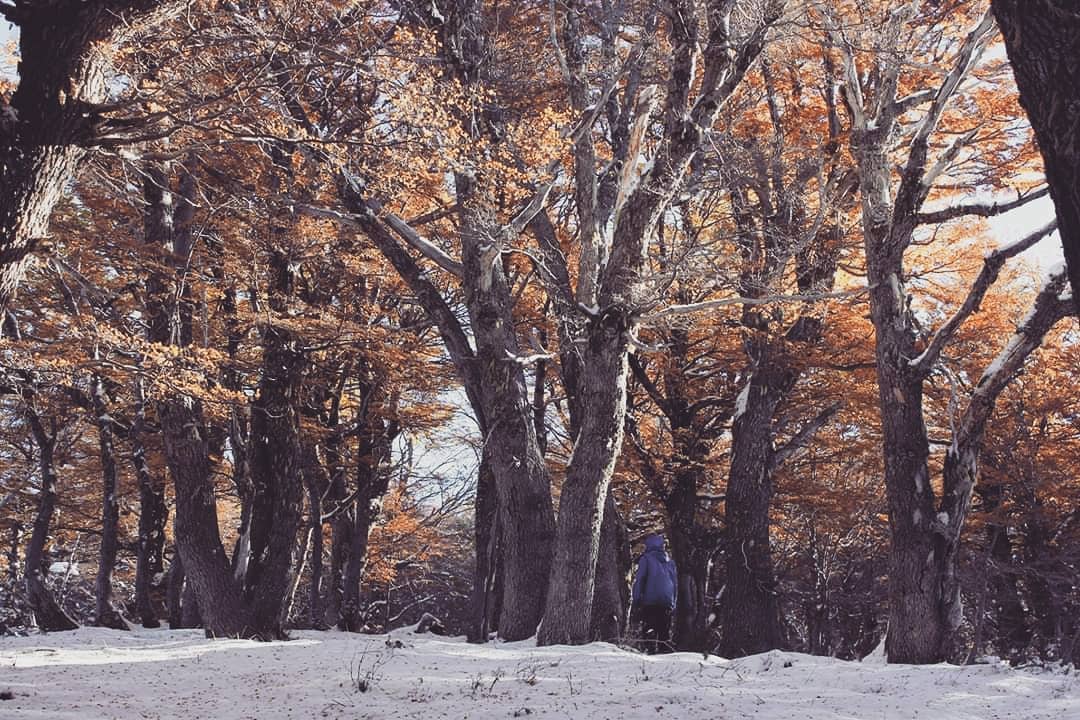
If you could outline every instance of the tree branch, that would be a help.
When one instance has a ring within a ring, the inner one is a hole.
[[[1019,194],[1016,200],[1003,203],[996,202],[988,203],[975,203],[952,206],[941,210],[924,213],[920,213],[917,220],[919,224],[935,224],[966,216],[992,217],[1012,211],[1049,194],[1049,185],[1034,191],[1024,194]]]
[[[982,270],[972,285],[965,300],[953,316],[939,328],[923,353],[909,361],[909,366],[918,374],[924,377],[930,373],[944,348],[952,338],[957,330],[968,317],[980,309],[981,302],[992,285],[997,279],[1006,261],[1032,247],[1057,229],[1057,222],[1054,221],[1014,243],[1000,248],[986,256]]]

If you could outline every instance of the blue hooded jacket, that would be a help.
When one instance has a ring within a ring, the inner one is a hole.
[[[658,605],[675,609],[677,595],[677,578],[675,562],[665,553],[663,536],[650,535],[645,538],[645,552],[640,559],[632,590],[632,601],[634,605]]]

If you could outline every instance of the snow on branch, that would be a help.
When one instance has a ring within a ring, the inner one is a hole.
[[[952,338],[957,330],[969,316],[978,311],[988,290],[997,279],[1006,261],[1032,247],[1057,229],[1056,220],[1017,241],[997,249],[985,257],[983,267],[959,309],[936,332],[924,352],[909,361],[909,366],[924,376],[929,374],[944,348]]]
[[[368,199],[365,204],[374,213],[384,218],[385,222],[407,243],[425,257],[434,262],[441,268],[457,277],[461,277],[463,270],[462,264],[422,236],[403,219],[394,213],[387,211],[379,201]]]
[[[1069,315],[1071,311],[1071,300],[1061,296],[1066,286],[1067,276],[1063,269],[1050,277],[1036,298],[1032,311],[1019,326],[1007,344],[984,371],[977,385],[974,399],[985,398],[991,403],[1023,365],[1030,354],[1039,347],[1045,334],[1061,319]]]
[[[1002,203],[998,202],[976,203],[956,205],[941,210],[918,214],[918,224],[935,224],[966,216],[992,217],[1009,212],[1048,195],[1049,191],[1049,185],[1025,194],[1018,193],[1017,200]]]
[[[771,295],[757,298],[737,296],[695,303],[670,306],[641,316],[640,321],[647,323],[673,316],[699,313],[733,305],[762,305],[783,302],[810,302],[828,299],[842,299],[856,297],[869,291],[868,286],[851,290],[819,293],[801,294],[787,294]]]

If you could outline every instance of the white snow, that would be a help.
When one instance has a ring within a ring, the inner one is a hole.
[[[75,632],[0,639],[0,692],[12,692],[13,699],[0,701],[0,716],[7,720],[70,720],[89,718],[216,720],[311,718],[588,718],[592,720],[755,718],[762,720],[914,719],[960,720],[1020,718],[1046,720],[1080,717],[1080,693],[1075,672],[1064,670],[1016,670],[998,662],[972,666],[889,666],[878,659],[861,663],[777,651],[732,661],[688,653],[648,657],[607,644],[538,648],[531,642],[479,645],[401,631],[379,636],[301,632],[289,643],[204,639],[200,631],[140,630],[128,633],[88,627]]]
[[[64,575],[79,576],[79,569],[77,563],[71,563],[60,561],[52,563],[49,567],[49,573],[56,575]]]
[[[737,397],[734,413],[731,419],[736,420],[746,412],[753,379],[752,373]]]

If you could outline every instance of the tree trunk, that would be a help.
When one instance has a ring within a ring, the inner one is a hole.
[[[185,576],[182,561],[178,547],[174,546],[172,559],[169,570],[167,581],[167,619],[170,629],[183,629],[183,618],[182,607]]]
[[[923,380],[907,371],[907,357],[914,357],[913,337],[908,326],[897,332],[889,314],[872,311],[874,306],[902,304],[902,297],[894,298],[887,279],[881,277],[881,282],[871,290],[872,315],[878,328],[877,357],[880,408],[883,434],[885,475],[890,519],[891,540],[889,570],[889,592],[890,608],[886,652],[890,662],[921,664],[939,662],[948,631],[939,610],[942,603],[941,588],[927,569],[936,567],[938,550],[930,528],[935,515],[927,461],[929,449],[923,415]],[[888,298],[875,304],[874,296],[884,296]],[[895,315],[904,317],[902,308]]]
[[[232,575],[230,564],[220,538],[212,472],[201,409],[197,401],[191,398],[180,398],[160,402],[158,410],[166,459],[173,478],[176,499],[174,523],[174,534],[186,581],[191,585],[199,602],[204,627],[209,637],[248,637],[261,634],[251,625]],[[170,607],[170,624],[173,612]]]
[[[352,515],[354,522],[350,532],[351,542],[344,570],[342,611],[338,624],[340,629],[356,632],[364,625],[361,603],[361,586],[368,559],[368,545],[371,529],[381,512],[383,499],[388,488],[390,477],[387,466],[393,442],[398,432],[395,401],[386,399],[384,383],[372,370],[369,363],[361,358],[358,362],[359,395],[364,413],[358,432],[357,490]]]
[[[593,641],[619,642],[625,634],[630,598],[628,577],[631,571],[632,561],[626,529],[617,507],[613,493],[609,492],[605,504],[600,534],[595,585],[590,626],[590,636]]]
[[[1021,103],[1031,122],[1044,163],[1046,176],[1055,208],[1076,310],[1080,313],[1080,145],[1077,141],[1076,117],[1080,107],[1080,11],[1076,4],[1051,0],[993,0],[992,5],[1015,76]]]
[[[344,597],[344,573],[350,548],[354,521],[352,508],[340,508],[346,499],[344,481],[344,473],[334,463],[340,464],[340,458],[333,460],[328,459],[332,468],[333,485],[331,492],[336,513],[331,522],[332,536],[330,558],[331,558],[329,583],[324,619],[324,624],[331,626],[335,625],[341,617]]]
[[[98,432],[100,461],[102,466],[103,481],[102,496],[103,503],[102,516],[102,530],[97,577],[95,587],[95,602],[94,625],[121,630],[129,629],[127,622],[113,604],[112,574],[116,562],[119,540],[119,519],[117,470],[113,437],[113,421],[108,411],[108,400],[103,382],[100,377],[95,376],[92,382],[92,405]]]
[[[702,485],[709,445],[702,440],[700,431],[686,411],[687,402],[675,388],[682,389],[677,379],[668,380],[669,405],[678,407],[672,414],[673,456],[674,469],[672,486],[665,499],[672,555],[676,565],[678,587],[677,602],[674,614],[674,645],[680,651],[703,652],[708,649],[707,617],[710,610],[706,602],[709,563],[716,548],[715,540],[698,521],[698,491]],[[686,348],[682,338],[676,338],[675,347]]]
[[[481,455],[478,472],[474,511],[474,529],[475,561],[472,593],[470,599],[470,622],[467,633],[470,642],[479,643],[487,642],[490,634],[493,605],[494,582],[498,556],[497,505],[495,482],[486,449]]]
[[[522,640],[534,634],[543,612],[551,560],[551,542],[555,531],[549,480],[537,440],[532,407],[522,366],[513,360],[519,352],[512,315],[512,301],[497,240],[492,247],[492,232],[501,233],[501,229],[482,212],[474,209],[473,180],[460,174],[457,179],[458,199],[462,207],[461,218],[462,255],[465,295],[477,348],[475,357],[481,371],[480,390],[487,430],[484,452],[490,457],[501,517],[501,560],[504,572],[502,610],[499,617],[499,635],[506,640]]]
[[[323,509],[322,497],[327,493],[330,479],[319,457],[317,447],[309,443],[305,443],[303,449],[303,462],[304,482],[307,489],[308,496],[311,563],[309,571],[310,581],[308,603],[309,622],[312,628],[321,628],[323,624],[322,597],[324,540],[322,519]]]
[[[538,636],[539,644],[581,644],[589,641],[602,515],[613,471],[622,442],[627,394],[629,316],[617,305],[590,320],[579,391],[582,420],[559,502],[559,518],[552,575],[548,592],[544,621]]]
[[[161,627],[150,595],[154,579],[163,572],[164,533],[168,512],[165,500],[163,483],[154,477],[146,459],[145,436],[145,400],[142,381],[138,380],[136,391],[136,408],[131,430],[132,460],[139,489],[139,501],[140,505],[135,590],[135,603],[142,625],[147,628]]]
[[[295,579],[297,538],[303,506],[302,453],[299,438],[299,407],[301,387],[306,361],[298,338],[283,328],[269,326],[264,329],[264,356],[258,396],[252,409],[251,440],[251,470],[253,491],[251,523],[251,549],[242,596],[250,611],[252,630],[265,639],[283,638],[287,599]]]
[[[182,590],[181,613],[181,627],[187,629],[197,628],[203,625],[202,615],[198,597],[194,585],[189,582],[185,582]]]
[[[57,479],[53,462],[56,437],[55,425],[51,433],[47,432],[35,411],[29,410],[27,415],[38,450],[41,481],[37,512],[33,523],[31,537],[26,549],[24,571],[24,583],[27,601],[33,612],[39,628],[46,632],[78,629],[78,624],[62,609],[45,583],[44,570],[44,552],[55,508]]]
[[[738,657],[782,647],[784,641],[778,596],[771,555],[769,512],[773,491],[773,420],[777,405],[793,384],[793,376],[777,366],[778,362],[767,338],[750,339],[751,375],[737,402],[732,430],[732,454],[725,504],[725,583],[721,608],[721,641],[719,653],[726,657]]]

